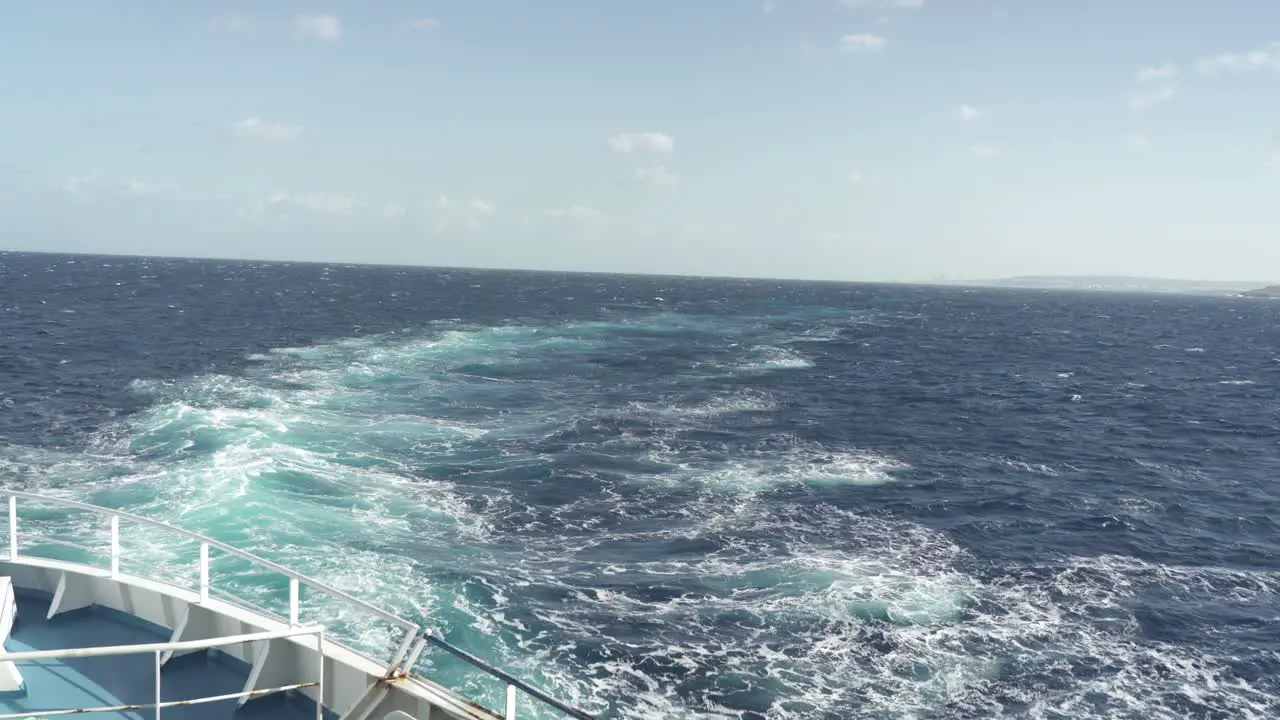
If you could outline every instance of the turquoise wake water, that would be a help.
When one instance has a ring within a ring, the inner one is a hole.
[[[1279,500],[1270,488],[1276,453],[1274,320],[1258,306],[1223,300],[1111,297],[907,288],[115,260],[86,267],[78,261],[21,258],[1,266],[0,303],[12,342],[0,357],[0,472],[10,486],[47,491],[167,520],[259,553],[434,628],[459,645],[610,718],[1199,718],[1276,716],[1280,671],[1274,608],[1280,596]],[[194,583],[196,548],[123,528],[133,567]],[[328,623],[346,642],[382,654],[397,640],[373,620],[307,594],[302,617]],[[287,590],[237,562],[215,557],[215,585],[283,614]],[[502,689],[459,663],[431,654],[420,670],[496,706]],[[23,513],[24,528],[105,545],[105,528],[78,514]]]
[[[647,615],[652,608],[608,587],[626,574],[696,576],[719,600],[719,609],[676,601],[664,614],[711,623],[716,613],[793,614],[809,603],[826,619],[877,618],[907,624],[953,619],[974,583],[944,568],[923,577],[889,558],[855,557],[825,549],[759,557],[755,562],[716,558],[644,561],[630,567],[593,556],[601,546],[627,540],[625,534],[591,532],[592,518],[566,520],[558,537],[553,514],[540,540],[515,546],[502,533],[536,512],[492,479],[520,475],[528,490],[548,481],[556,452],[538,452],[535,442],[592,418],[589,362],[604,350],[609,332],[677,333],[698,320],[660,315],[641,324],[447,329],[284,349],[257,356],[244,376],[206,375],[175,381],[137,381],[132,389],[149,403],[145,410],[106,431],[88,455],[65,457],[35,484],[39,489],[159,518],[262,555],[427,626],[575,702],[591,706],[607,693],[631,694],[626,676],[636,670],[609,662],[592,669],[565,655],[566,641],[606,639],[554,600],[560,595],[620,616]],[[745,513],[759,513],[754,494],[777,484],[890,483],[893,461],[866,452],[825,453],[822,464],[808,463],[806,448],[692,462],[657,446],[640,459],[647,477],[632,486],[690,492],[661,542],[674,542]],[[651,416],[674,429],[774,407],[767,394],[741,392],[686,406],[626,403],[622,413]],[[125,527],[125,551],[138,565],[190,586],[196,582],[194,545],[129,532]],[[339,604],[304,595],[303,617],[334,625],[352,645],[387,656],[398,638],[370,618],[353,617]],[[214,558],[215,584],[282,615],[287,612],[287,589],[236,560]],[[431,657],[418,670],[500,707],[499,685],[447,658]],[[767,347],[738,365],[712,363],[694,371],[716,376],[806,368],[799,355]],[[647,679],[636,713],[683,714],[669,688]],[[556,363],[565,377],[552,382],[518,378],[529,363]],[[547,603],[537,621],[525,618],[529,599]],[[602,456],[629,467],[628,454],[600,448]],[[604,511],[626,521],[627,499]],[[610,502],[609,492],[595,492],[591,503]],[[89,537],[101,542],[101,529],[83,528]]]

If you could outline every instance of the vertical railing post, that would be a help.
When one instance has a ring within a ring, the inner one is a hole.
[[[410,630],[406,630],[405,636],[392,659],[388,664],[388,677],[403,671],[407,674],[413,661],[406,663],[402,666],[402,662],[406,660],[407,655],[410,651],[414,642],[418,639],[418,635],[419,626],[415,625]]]
[[[429,644],[428,637],[429,633],[425,633],[419,637],[410,636],[411,639],[416,639],[416,641],[411,647],[407,655],[403,657],[402,662],[398,665],[406,675],[411,674],[414,667],[419,657]],[[392,669],[396,669],[394,663]]]
[[[508,684],[506,687],[506,709],[505,716],[506,720],[515,720],[516,716],[516,692],[517,688],[513,685]]]
[[[316,720],[324,720],[324,701],[325,697],[324,672],[325,667],[324,644],[324,631],[322,627],[317,634],[317,648],[318,680],[316,704]]]
[[[110,541],[111,545],[110,552],[110,570],[112,578],[118,578],[120,570],[120,548],[119,525],[119,516],[113,514],[110,519]]]
[[[10,495],[9,500],[9,535],[10,557],[10,561],[17,561],[19,552],[18,543],[17,512],[17,500],[16,496]]]
[[[297,627],[299,623],[300,586],[298,578],[290,578],[289,587],[289,623],[290,627]]]
[[[155,712],[154,716],[155,720],[160,720],[161,716],[161,705],[162,701],[161,684],[161,652],[157,650],[154,654],[155,688]]]
[[[200,599],[202,603],[207,602],[209,598],[210,585],[209,578],[209,546],[207,542],[201,542],[200,547]]]

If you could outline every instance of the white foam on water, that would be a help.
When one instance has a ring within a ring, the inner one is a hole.
[[[605,664],[610,674],[593,682],[599,695],[645,699],[620,716],[631,718],[651,717],[659,710],[673,717],[747,717],[715,700],[714,679],[760,684],[779,699],[765,709],[766,718],[813,717],[824,708],[852,708],[867,691],[898,704],[926,706],[946,687],[976,683],[989,674],[989,667],[943,647],[938,653],[921,643],[904,656],[868,641],[880,633],[921,632],[955,623],[978,584],[952,566],[962,551],[939,535],[912,524],[859,516],[828,507],[794,508],[784,517],[764,504],[728,505],[707,498],[687,513],[690,523],[635,540],[657,543],[691,533],[702,536],[734,532],[736,528],[775,529],[783,550],[752,540],[707,557],[614,565],[611,572],[628,574],[629,586],[604,591],[578,591],[563,605],[539,609],[540,618],[555,625],[563,636],[616,647],[625,654]],[[679,596],[646,599],[644,587],[693,580],[698,588]],[[672,673],[701,678],[704,687],[684,696],[676,695]],[[612,639],[603,634],[618,625],[648,628],[644,634]],[[903,677],[903,662],[928,665],[928,678]],[[859,547],[831,547],[825,537],[859,536]],[[794,540],[799,513],[813,513],[801,531],[814,539]],[[563,576],[528,577],[530,584],[567,582]],[[529,551],[559,555],[569,549],[535,546]],[[670,669],[655,675],[657,666]]]
[[[722,549],[700,557],[641,562],[616,557],[584,570],[592,541],[551,538],[529,543],[524,557],[541,559],[513,571],[525,586],[572,587],[570,600],[537,611],[540,620],[556,626],[564,654],[580,643],[616,648],[605,665],[608,675],[592,681],[598,696],[638,698],[621,716],[813,718],[831,715],[881,717],[1183,718],[1190,707],[1234,717],[1268,717],[1280,710],[1274,679],[1261,686],[1235,678],[1230,654],[1140,636],[1135,604],[1153,593],[1170,595],[1180,602],[1265,604],[1280,601],[1280,573],[1255,573],[1219,568],[1168,567],[1115,556],[1076,558],[974,574],[975,560],[943,535],[916,524],[822,507],[785,507],[720,493],[702,496],[665,530],[607,534],[599,542],[653,545],[685,538],[715,538]],[[756,713],[729,710],[716,688],[732,681],[758,684],[775,701]],[[650,598],[644,589],[674,585],[688,590]],[[557,565],[575,572],[527,573],[528,567]],[[591,586],[612,576],[627,579],[604,590]],[[642,629],[611,637],[615,627]],[[618,516],[641,517],[644,511],[633,509]]]
[[[714,418],[737,413],[764,412],[776,409],[780,406],[769,394],[757,391],[741,391],[711,398],[707,401],[692,405],[684,405],[635,402],[629,404],[629,408],[636,416],[655,415],[671,418],[699,420],[709,418]]]
[[[688,457],[684,454],[667,448],[655,448],[648,453],[648,458],[654,462],[671,466],[673,470],[657,479],[662,482],[685,484],[696,483],[712,489],[751,493],[787,485],[808,484],[816,486],[878,485],[894,482],[894,471],[906,470],[908,466],[892,458],[873,452],[854,449],[834,449],[814,443],[794,443],[788,446],[738,452],[733,458],[709,460]]]
[[[1013,581],[979,587],[973,592],[991,604],[956,623],[879,625],[842,614],[845,607],[811,595],[797,595],[780,602],[754,604],[751,612],[790,611],[811,616],[812,634],[795,631],[786,651],[765,652],[771,641],[759,636],[746,646],[763,642],[729,668],[781,679],[780,698],[763,715],[770,718],[810,718],[826,713],[860,712],[872,717],[1024,716],[1037,718],[1186,717],[1185,701],[1235,717],[1267,717],[1279,710],[1273,687],[1257,688],[1242,680],[1229,680],[1233,658],[1134,636],[1135,622],[1126,605],[1154,569],[1117,567],[1111,559],[1096,559],[1059,569],[1042,582],[1023,584]],[[692,658],[702,652],[734,654],[717,646],[712,627],[703,638],[679,651]],[[667,610],[667,619],[688,628],[697,621]],[[1025,701],[1024,710],[1009,710],[999,699]],[[1101,668],[1076,674],[1071,668],[1078,663]],[[904,557],[901,565],[919,573],[919,563]],[[706,674],[724,672],[719,663],[707,663]],[[1184,581],[1202,580],[1193,572]],[[1047,677],[1058,681],[1044,687]]]
[[[136,493],[130,509],[210,533],[407,615],[458,624],[490,641],[487,657],[524,670],[570,698],[590,704],[592,685],[584,685],[565,657],[538,655],[524,638],[531,631],[519,618],[519,572],[483,551],[499,518],[473,511],[451,483],[420,479],[418,469],[400,466],[406,449],[447,459],[460,447],[483,440],[492,427],[387,411],[384,400],[409,384],[443,384],[442,374],[455,363],[491,359],[503,351],[515,362],[524,342],[554,348],[573,344],[519,330],[444,333],[441,337],[382,344],[365,339],[266,354],[249,377],[207,376],[174,383],[139,382],[135,388],[157,404],[129,422],[112,449],[121,455],[140,454],[149,462],[135,462],[130,475],[76,485],[76,492]],[[721,582],[731,585],[746,575],[767,584],[770,572],[794,577],[760,599],[767,612],[786,614],[790,589],[830,605],[832,612],[892,618],[896,622],[920,622],[952,612],[948,599],[936,600],[884,562],[818,554],[781,564],[721,568]],[[892,462],[867,454],[798,446],[775,461],[766,452],[741,464],[712,469],[712,485],[766,486],[780,482],[876,483]],[[653,406],[646,409],[696,423],[727,414],[771,409],[775,402],[764,393],[718,396],[692,407]],[[430,559],[422,565],[393,549],[397,542],[461,553],[477,574],[465,583],[431,581]],[[312,607],[303,607],[345,627],[362,647],[386,647],[394,641],[375,624],[348,616],[335,604]],[[280,589],[256,586],[242,570],[231,569],[227,579],[252,601],[280,612]],[[189,556],[158,544],[131,550],[157,564],[183,566]],[[465,689],[489,696],[488,682],[472,673],[458,679]],[[666,690],[656,687],[648,692],[659,705]],[[604,592],[593,595],[606,603],[621,595]],[[485,587],[480,601],[468,587]],[[557,567],[565,560],[552,556],[546,562]]]
[[[1148,498],[1132,497],[1121,497],[1114,501],[1117,508],[1131,517],[1139,517],[1148,516],[1162,512],[1165,506],[1154,500]]]
[[[1280,574],[1248,572],[1228,569],[1160,566],[1120,556],[1069,559],[1036,581],[1019,580],[1013,573],[990,587],[991,596],[1007,613],[1007,619],[992,624],[990,633],[999,648],[1008,648],[1004,661],[1014,679],[1022,676],[1021,668],[1041,668],[1040,673],[1056,675],[1060,685],[1027,695],[1029,718],[1080,717],[1084,718],[1135,717],[1169,719],[1188,717],[1189,707],[1201,716],[1272,717],[1280,708],[1274,678],[1264,680],[1268,687],[1259,687],[1234,675],[1231,665],[1241,659],[1226,653],[1140,637],[1132,604],[1147,593],[1169,594],[1181,603],[1198,602],[1219,606],[1235,601],[1275,603],[1280,586]],[[975,698],[971,705],[975,711],[995,708],[989,699]],[[1071,667],[1084,661],[1100,670],[1073,673]]]
[[[1051,476],[1058,476],[1062,470],[1075,471],[1079,469],[1071,465],[1063,464],[1055,467],[1044,463],[1036,463],[1014,458],[1002,456],[987,456],[982,459],[1000,466],[1023,473],[1034,474],[1041,474]]]
[[[489,427],[461,427],[440,419],[359,411],[379,407],[383,392],[375,384],[392,378],[390,392],[402,381],[439,382],[440,369],[481,354],[490,359],[502,340],[511,339],[510,355],[515,356],[521,341],[556,347],[557,341],[529,331],[484,331],[475,335],[451,331],[434,340],[413,340],[386,346],[363,340],[275,353],[266,359],[268,374],[243,380],[213,376],[182,383],[140,387],[159,403],[133,424],[128,436],[132,449],[169,454],[204,447],[203,461],[183,464],[164,473],[165,489],[139,509],[198,527],[214,527],[248,549],[259,550],[362,597],[372,595],[401,612],[405,578],[422,584],[427,576],[415,563],[375,550],[351,551],[351,541],[413,533],[421,546],[423,523],[406,520],[400,507],[431,508],[452,521],[451,533],[426,540],[434,547],[483,546],[496,520],[469,511],[450,484],[425,482],[395,468],[404,446],[386,447],[384,437],[431,443],[444,459],[458,446],[483,439]],[[767,613],[791,613],[790,594],[830,605],[830,614],[887,618],[894,622],[925,622],[954,613],[953,592],[934,593],[880,560],[817,553],[783,563],[721,568],[720,582],[730,585],[746,577],[768,584],[771,573],[793,578],[756,599]],[[488,559],[483,552],[471,559],[473,568],[488,568],[484,603],[456,583],[420,585],[410,615],[431,618],[449,614],[464,619],[469,631],[490,638],[489,658],[523,669],[571,698],[590,703],[590,685],[583,686],[566,660],[528,652],[526,627],[517,619],[518,601],[506,612],[501,605],[517,595],[508,583],[523,582],[509,563]],[[892,460],[856,451],[831,452],[817,446],[796,446],[781,454],[763,451],[740,462],[685,470],[717,488],[736,487],[750,492],[783,483],[874,484],[888,481]],[[744,393],[715,397],[693,407],[651,406],[643,410],[697,422],[731,413],[769,410],[775,403],[768,395]],[[377,466],[352,469],[334,462],[336,453],[356,447]],[[340,616],[365,642],[386,645],[391,638],[368,636],[376,627]],[[493,692],[484,678],[471,674],[460,679],[464,689],[487,696]],[[351,516],[335,522],[347,501],[357,506]],[[665,690],[656,686],[647,691],[658,705]],[[620,594],[596,593],[599,602],[610,602]],[[270,593],[259,592],[254,599],[267,605]],[[748,600],[727,599],[723,611]],[[329,523],[328,531],[314,538],[320,523]],[[269,379],[282,379],[293,386],[279,387]],[[281,475],[299,478],[300,484],[280,480]],[[710,572],[710,566],[687,572]]]
[[[547,682],[571,698],[614,697],[631,706],[618,716],[630,718],[651,717],[658,711],[666,717],[743,717],[703,689],[677,694],[673,673],[709,686],[716,677],[763,684],[802,705],[804,693],[824,695],[858,677],[869,685],[893,680],[892,666],[867,678],[867,668],[831,659],[862,643],[860,636],[869,626],[925,626],[954,622],[975,583],[949,566],[958,549],[935,534],[909,524],[865,518],[827,508],[797,509],[783,519],[761,504],[727,505],[715,499],[704,499],[685,512],[687,523],[629,538],[613,531],[595,539],[531,538],[518,563],[504,569],[517,586],[559,589],[567,594],[565,601],[535,608],[540,623],[555,627],[553,643],[507,661],[521,668],[564,668],[576,647],[601,645],[612,658],[574,674],[561,671],[547,676]],[[861,548],[831,548],[820,540],[787,540],[785,551],[747,540],[705,557],[639,562],[622,559],[593,565],[580,559],[598,542],[660,543],[683,537],[734,532],[734,528],[774,526],[782,537],[793,532],[796,511],[820,515],[809,532],[866,530]],[[696,588],[687,593],[650,599],[645,588],[693,581]],[[529,613],[518,593],[510,594],[490,617]],[[983,675],[983,668],[962,668],[959,663],[949,671],[958,676]],[[620,573],[628,577],[625,584],[602,587],[596,584]],[[768,717],[811,717],[773,708]],[[843,688],[829,700],[845,698]],[[622,628],[625,636],[610,636]]]
[[[1142,636],[1134,605],[1153,592],[1187,603],[1280,603],[1280,575],[1215,568],[1173,568],[1118,557],[1078,558],[1021,567],[986,568],[942,533],[915,523],[821,506],[794,506],[764,499],[775,489],[808,484],[828,491],[891,482],[903,463],[877,453],[798,442],[722,457],[695,457],[658,445],[648,457],[666,472],[628,479],[630,490],[565,507],[561,534],[524,533],[509,520],[520,508],[501,495],[479,497],[455,481],[431,477],[429,460],[456,461],[492,441],[496,432],[540,416],[554,424],[572,420],[553,398],[522,415],[498,413],[463,422],[426,411],[463,384],[448,371],[459,364],[520,361],[533,345],[548,353],[575,352],[596,341],[530,328],[451,330],[432,338],[366,338],[263,354],[246,378],[213,375],[174,382],[137,382],[136,389],[154,399],[152,408],[105,430],[91,454],[76,456],[9,449],[0,468],[49,491],[166,519],[255,551],[392,610],[489,644],[476,651],[574,702],[599,710],[601,698],[617,698],[623,718],[760,718],[881,717],[1184,718],[1191,706],[1203,715],[1268,718],[1280,713],[1274,677],[1244,682],[1212,641],[1195,648]],[[635,409],[694,424],[730,413],[770,409],[771,396],[742,394],[714,397],[691,407],[652,405]],[[396,640],[377,623],[307,595],[303,611],[343,629],[361,647],[386,648]],[[126,534],[137,557],[189,578],[193,548]],[[257,584],[241,567],[219,565],[232,585],[262,604],[280,608],[280,587]],[[447,674],[448,680],[493,702],[501,689],[473,674]],[[636,548],[681,546],[710,548],[656,560],[636,559]],[[499,448],[504,464],[535,464],[541,459],[514,443]],[[80,534],[101,538],[102,529],[77,516],[66,521]],[[674,486],[695,498],[674,509],[662,502]],[[808,360],[784,351],[778,369],[798,369]],[[593,503],[603,502],[619,520],[611,530]],[[1155,510],[1137,501],[1123,505],[1130,513]],[[1022,470],[1052,475],[1052,468],[1027,464]]]
[[[574,334],[608,335],[621,331],[641,332],[648,334],[676,334],[694,332],[721,335],[727,332],[738,332],[747,327],[754,326],[754,322],[714,315],[694,315],[668,311],[609,321],[572,322],[563,326],[564,331]]]
[[[808,369],[814,367],[814,361],[793,350],[772,346],[759,346],[751,349],[751,359],[746,362],[736,365],[735,369],[742,372],[760,372]]]
[[[211,375],[175,382],[139,381],[134,389],[154,399],[155,405],[102,435],[96,450],[125,470],[106,474],[98,461],[76,468],[50,467],[62,478],[51,483],[63,495],[119,507],[208,534],[291,567],[408,616],[425,618],[439,610],[439,597],[424,586],[427,571],[395,546],[465,547],[488,533],[484,518],[470,511],[450,483],[419,477],[414,468],[403,466],[404,450],[443,455],[487,432],[440,418],[381,414],[375,406],[359,411],[365,391],[343,386],[347,352],[368,350],[369,343],[347,342],[338,347],[275,354],[265,372],[245,378]],[[129,562],[161,570],[166,579],[192,579],[196,549],[171,537],[149,533],[129,534],[124,542]],[[342,604],[304,595],[304,613],[347,629],[363,647],[392,644],[369,619],[350,618]],[[282,613],[279,589],[240,567],[219,578],[243,597]],[[276,380],[283,376],[301,387],[280,386]],[[300,354],[307,365],[295,366]]]

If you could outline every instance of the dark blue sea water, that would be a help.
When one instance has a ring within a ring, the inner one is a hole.
[[[609,718],[1259,718],[1280,715],[1280,560],[1275,517],[1280,513],[1280,324],[1275,303],[1237,299],[7,254],[0,257],[0,475],[6,484],[129,509],[236,543],[438,628],[453,641]],[[435,655],[421,669],[493,701],[498,687]],[[169,551],[143,533],[130,547],[158,568]],[[348,632],[377,632],[347,618]]]

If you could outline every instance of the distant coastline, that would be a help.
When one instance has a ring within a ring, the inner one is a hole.
[[[1263,281],[1211,281],[1121,276],[1021,276],[980,281],[974,283],[983,286],[1034,289],[1051,289],[1108,292],[1125,292],[1257,297],[1280,297],[1280,285]]]
[[[248,263],[259,265],[319,265],[339,267],[376,267],[442,271],[526,273],[548,275],[587,275],[609,277],[656,277],[678,279],[872,285],[937,286],[959,288],[999,288],[1096,292],[1152,293],[1267,298],[1280,298],[1280,281],[1213,281],[1123,276],[1026,275],[1001,278],[964,279],[940,275],[930,279],[817,278],[811,277],[738,274],[723,275],[686,272],[624,272],[616,270],[464,265],[437,265],[428,263],[356,261],[335,259],[148,254],[78,250],[40,250],[0,248],[0,263],[9,257],[38,256],[98,259],[182,260],[191,262]]]
[[[1280,299],[1280,285],[1269,285],[1269,286],[1248,290],[1241,293],[1244,297],[1257,298]]]

